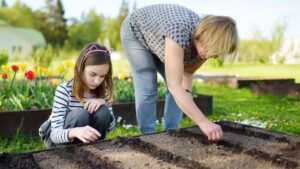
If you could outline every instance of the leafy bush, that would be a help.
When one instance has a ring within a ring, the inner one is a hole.
[[[119,78],[114,79],[114,101],[115,103],[120,102],[133,102],[135,101],[134,90],[132,79],[131,77],[127,77],[124,79],[117,79]],[[163,82],[159,82],[158,84],[157,95],[158,99],[164,99],[167,91],[166,90],[165,84]]]
[[[284,39],[284,34],[286,29],[286,25],[284,24],[277,24],[271,35],[271,37],[263,36],[261,32],[257,31],[252,39],[248,40],[244,40],[240,42],[239,52],[239,56],[238,61],[249,63],[261,63],[265,64],[270,62],[270,58],[273,53],[279,50],[283,43]]]
[[[134,94],[133,83],[131,78],[127,78],[122,80],[120,80],[116,78],[115,80],[114,78],[114,102],[123,102],[134,101]]]
[[[7,51],[6,50],[2,50],[0,53],[0,66],[6,64],[8,62],[8,58],[9,56]]]
[[[49,67],[54,57],[55,58],[57,54],[57,53],[53,48],[51,45],[49,45],[45,48],[39,48],[34,51],[33,51],[31,55],[35,63],[35,64],[45,67]]]

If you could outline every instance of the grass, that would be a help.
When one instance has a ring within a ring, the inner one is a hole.
[[[206,63],[201,68],[197,70],[197,73],[213,73],[222,74],[237,75],[240,77],[254,77],[275,78],[295,78],[297,83],[300,83],[300,66],[299,64],[289,65],[285,65],[281,64],[277,65],[261,64],[226,64],[222,67],[211,66],[213,65]]]
[[[200,93],[208,94],[213,96],[213,115],[208,118],[215,121],[224,120],[229,120],[233,121],[246,123],[273,130],[288,133],[300,135],[300,100],[292,97],[278,97],[267,95],[258,95],[254,94],[248,89],[231,89],[230,87],[213,85],[201,85],[200,89]]]
[[[213,96],[213,114],[207,118],[214,121],[227,120],[240,122],[269,129],[276,131],[293,134],[300,135],[300,99],[289,97],[281,97],[283,98],[265,95],[253,95],[249,89],[235,89],[225,86],[205,84],[195,84],[198,93],[208,94]],[[17,135],[12,137],[0,137],[0,152],[20,152],[38,150],[44,149],[42,142],[38,137]],[[119,126],[107,135],[107,139],[112,139],[118,136],[123,136],[136,135],[141,134],[137,126],[132,126],[128,125],[126,126]],[[180,123],[180,127],[187,127],[195,124],[191,120],[185,117]],[[162,124],[156,127],[158,131],[162,131]]]
[[[9,137],[1,136],[0,139],[0,152],[24,152],[38,150],[44,149],[44,146],[40,138],[28,135],[29,136],[21,135],[14,135],[13,137]]]

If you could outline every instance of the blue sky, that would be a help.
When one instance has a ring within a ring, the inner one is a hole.
[[[288,27],[286,33],[286,38],[295,38],[300,40],[300,0],[225,0],[153,0],[136,0],[138,8],[152,4],[163,3],[169,3],[180,4],[191,9],[200,15],[210,14],[223,15],[227,15],[232,17],[236,20],[240,36],[242,39],[251,38],[256,30],[259,29],[264,35],[268,36],[276,24],[286,22]],[[65,10],[65,15],[67,18],[74,17],[80,18],[82,13],[87,13],[91,9],[95,9],[97,13],[112,17],[117,16],[122,0],[62,0]],[[34,9],[42,8],[45,7],[45,0],[19,0]],[[17,0],[6,0],[7,4],[11,5]],[[133,5],[133,0],[128,0],[131,9]]]

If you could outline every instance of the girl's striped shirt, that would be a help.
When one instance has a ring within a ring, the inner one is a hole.
[[[55,93],[53,106],[52,113],[50,116],[49,120],[51,121],[51,133],[50,137],[53,143],[57,144],[70,142],[73,141],[68,139],[68,133],[71,129],[63,129],[64,124],[66,116],[69,112],[75,109],[83,109],[83,105],[76,99],[72,92],[72,88],[73,80],[69,80],[71,81],[64,82],[58,85],[58,86]],[[113,118],[112,122],[110,124],[108,131],[111,131],[115,126],[115,120],[111,106],[107,106],[110,111]],[[84,98],[84,103],[86,103],[90,98]],[[109,102],[108,101],[106,97],[106,102]]]

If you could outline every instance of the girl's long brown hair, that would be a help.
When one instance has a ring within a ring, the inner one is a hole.
[[[96,43],[90,43],[85,46],[80,53],[79,57],[77,59],[74,70],[74,76],[72,90],[73,94],[78,101],[82,103],[84,91],[83,85],[84,85],[82,78],[83,72],[86,66],[93,65],[97,65],[108,64],[109,68],[108,72],[105,77],[103,82],[94,90],[93,91],[95,94],[97,98],[102,98],[106,97],[109,100],[108,105],[112,104],[113,100],[113,94],[112,65],[110,55],[110,54],[107,48],[103,46]],[[94,50],[98,50],[94,52],[90,52]],[[101,52],[96,52],[99,51]]]

